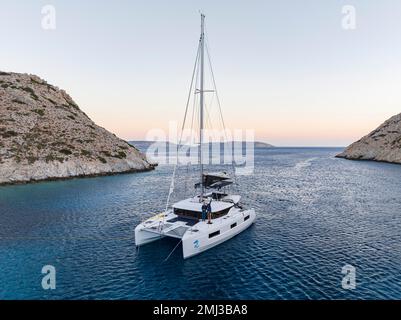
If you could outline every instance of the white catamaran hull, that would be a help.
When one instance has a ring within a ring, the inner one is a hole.
[[[140,246],[143,245],[162,239],[164,236],[161,234],[156,233],[147,231],[142,228],[139,225],[135,230],[135,240],[136,246]]]
[[[177,219],[177,215],[170,212],[164,215],[156,216],[138,225],[135,230],[135,242],[138,247],[158,240],[164,237],[171,237],[183,240],[182,241],[183,255],[184,259],[192,257],[205,251],[230,239],[243,231],[253,224],[256,216],[254,209],[244,210],[233,208],[228,215],[213,220],[211,225],[206,221],[200,221],[192,226],[188,226],[186,222],[181,220],[173,221]]]
[[[240,214],[236,214],[225,219],[221,223],[215,222],[211,225],[205,224],[205,228],[207,232],[195,232],[187,231],[182,238],[183,254],[184,259],[192,257],[216,246],[230,239],[243,231],[253,224],[256,216],[254,209],[244,211]],[[250,217],[246,220],[244,221],[245,217]],[[214,234],[218,234],[211,237],[209,236]],[[237,225],[231,228],[235,223]]]

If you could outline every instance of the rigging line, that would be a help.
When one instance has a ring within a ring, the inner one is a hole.
[[[222,114],[221,105],[218,93],[216,84],[213,70],[212,65],[211,59],[208,47],[208,42],[206,38],[205,45],[207,54],[209,65],[210,71],[212,76],[212,80],[215,94],[216,95],[217,103],[219,108],[220,116],[222,123],[224,131],[226,127],[225,124],[224,119]]]
[[[211,131],[213,128],[210,118],[208,110],[208,106],[206,102],[204,104],[205,118],[206,122],[205,123],[205,128],[207,132],[208,127]],[[208,139],[207,144],[207,150],[210,151],[209,149],[210,145],[210,141]],[[203,141],[204,146],[206,143],[206,141]],[[210,157],[210,152],[208,152],[208,156]],[[212,133],[212,131],[208,132],[211,133]]]
[[[198,99],[195,95],[193,108],[194,112],[194,122],[192,125],[191,130],[192,128],[191,135],[191,143],[194,144],[196,143],[196,139],[197,135],[193,135],[193,133],[197,131],[198,125],[199,112],[198,103]]]
[[[206,122],[209,126],[210,131],[209,134],[213,134],[214,135],[213,128],[213,127],[207,104],[205,104]],[[213,161],[213,142],[214,137],[215,136],[211,136],[212,140],[212,141],[208,141],[207,150],[209,151],[208,153],[209,159],[212,158],[211,161]],[[212,154],[210,154],[210,146],[212,149]],[[209,136],[210,138],[210,135]]]
[[[205,43],[206,51],[208,59],[210,70],[212,76],[212,80],[216,96],[217,102],[219,108],[220,116],[222,123],[225,137],[227,142],[226,128],[224,120],[222,113],[221,105],[218,93],[216,84],[210,55],[209,50],[207,32],[205,35]],[[234,149],[233,151],[234,146],[234,142],[232,140],[231,143],[232,148],[231,157],[231,161],[234,179],[234,183],[237,184],[237,181],[235,173],[234,158]]]
[[[199,115],[198,99],[198,95],[194,92],[193,109],[193,117],[191,127],[191,137],[190,141],[191,149],[197,142],[196,137],[196,133],[194,136],[193,133],[198,131]],[[197,78],[196,87],[198,84],[198,80]],[[190,160],[191,162],[192,160],[192,156]]]
[[[214,88],[214,90],[217,100],[220,112],[221,119],[224,129],[225,127],[225,123],[222,114],[221,106],[219,97],[217,89],[216,83],[212,66],[211,57],[210,52],[209,54],[208,35],[206,24],[205,26],[205,46],[209,64],[209,68],[212,76],[212,80]]]
[[[208,118],[207,117],[206,121],[209,121],[210,129],[214,130],[213,126],[213,122],[211,121],[212,117],[210,116],[211,114],[212,113],[208,111],[210,110],[211,112],[213,102],[214,100],[214,96],[216,94],[211,95],[209,103],[205,102],[205,108]]]
[[[198,137],[197,133],[200,129],[200,98],[198,94],[196,94],[196,89],[194,92],[194,111],[195,109],[194,127],[193,125],[195,135],[191,136],[193,137],[193,141],[192,141],[194,146],[198,144]],[[198,164],[200,159],[199,156],[199,152],[197,152],[198,162]],[[200,79],[197,80],[200,81]],[[198,86],[198,81],[197,84]]]
[[[194,129],[193,130],[194,126],[195,110],[196,99],[196,95],[194,98],[192,110],[192,116],[190,129],[191,139],[191,143],[192,141],[192,133]]]
[[[200,67],[198,62],[195,78],[195,82],[193,95],[192,108],[192,113],[190,131],[190,135],[189,146],[193,145],[194,140],[193,142],[194,136],[193,138],[195,113],[197,100],[196,90],[198,86],[199,76],[199,71]],[[185,180],[185,190],[188,190],[189,177],[189,173],[191,164],[191,160],[190,158],[187,164],[187,176]],[[191,153],[189,149],[189,158],[191,155]]]
[[[183,132],[185,125],[188,109],[189,104],[192,90],[196,67],[197,67],[200,54],[201,42],[199,41],[196,57],[194,67],[193,69],[191,82],[187,101],[186,106],[184,117],[181,130],[180,140],[179,140],[177,145],[176,146],[176,161],[173,172],[172,179],[169,190],[169,192],[166,203],[166,210],[164,211],[167,211],[170,200],[170,197],[174,189],[174,180],[175,178],[178,161],[178,148],[182,138]],[[164,216],[163,218],[163,223],[164,221]]]
[[[212,106],[214,101],[215,94],[214,92],[211,96],[209,106]]]
[[[170,257],[182,241],[182,239],[181,239],[170,253],[163,262],[166,262]]]
[[[197,100],[197,97],[196,92],[198,84],[199,78],[199,73],[200,65],[198,62],[197,67],[196,75],[195,80],[196,78],[194,89],[195,87],[194,94],[193,103],[193,107],[191,129],[191,143],[192,141],[192,131],[194,127],[194,117]]]
[[[195,107],[196,108],[195,115],[194,131],[193,142],[193,149],[195,152],[191,161],[193,161],[194,165],[193,171],[194,173],[193,179],[199,179],[197,174],[198,170],[199,162],[200,159],[199,154],[200,154],[199,149],[199,141],[200,143],[199,135],[195,134],[200,131],[200,104],[199,97],[197,97],[198,102],[197,103]],[[197,191],[194,187],[194,191],[197,192]]]
[[[205,102],[206,120],[209,125],[210,130],[213,130],[213,127],[210,115],[208,108],[208,106]]]
[[[195,71],[197,68],[199,57],[200,47],[200,43],[199,43],[194,67],[192,75],[191,83],[187,100],[185,113],[184,115],[184,119],[182,125],[180,138],[179,143],[181,143],[183,132],[185,126],[188,109],[189,104],[192,90],[193,86],[193,82],[195,74]]]
[[[196,69],[195,82],[193,87],[193,91],[191,97],[193,97],[192,106],[192,114],[191,125],[190,138],[189,145],[192,145],[194,142],[194,138],[193,134],[194,130],[194,121],[197,121],[198,111],[197,105],[198,101],[198,96],[196,93],[197,88],[199,83],[199,76],[200,64],[199,62],[200,58],[200,54],[197,60],[197,65]],[[186,179],[185,178],[185,182],[187,185],[189,179],[188,175]],[[189,162],[188,161],[187,171],[189,171],[189,168],[191,163]],[[184,189],[187,190],[187,189],[188,188]]]
[[[195,124],[193,124],[193,129],[191,132],[191,148],[192,148],[197,144],[197,140],[196,135],[194,137],[193,133],[197,131],[198,131],[198,125],[197,125],[199,122],[199,110],[197,100],[198,100],[196,96],[195,98],[194,105],[195,114],[194,118]],[[192,158],[191,156],[191,160],[192,162]]]
[[[199,64],[198,62],[195,78],[195,84],[193,93],[192,98],[193,96],[192,107],[192,115],[190,125],[190,129],[189,134],[190,134],[188,143],[190,148],[194,141],[192,140],[194,139],[193,135],[194,129],[195,113],[197,100],[196,89],[198,85],[199,75]],[[185,179],[185,190],[189,190],[188,185],[190,181],[189,172],[190,174],[191,164],[191,159],[190,157],[186,167],[187,173],[187,175]],[[191,157],[191,152],[189,149],[189,155],[187,156]]]

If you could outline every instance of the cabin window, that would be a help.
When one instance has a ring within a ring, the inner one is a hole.
[[[231,229],[237,226],[237,223],[235,223],[231,225]]]
[[[201,220],[202,218],[202,212],[187,210],[179,208],[174,208],[174,214],[175,214],[179,216],[192,219]],[[220,218],[221,217],[225,215],[230,211],[231,207],[230,207],[223,210],[216,212],[212,212],[212,219]],[[212,209],[213,207],[213,202],[212,204]]]
[[[178,208],[174,208],[174,214],[178,215],[178,216],[195,219],[201,219],[201,213],[196,211],[186,210]]]
[[[244,220],[244,221],[248,220],[250,216],[249,215],[245,217]]]
[[[212,215],[212,219],[215,219],[223,216],[227,214],[228,214],[229,210],[230,212],[231,207],[228,208],[217,212],[213,212]]]
[[[209,233],[209,238],[212,238],[219,235],[220,234],[220,230],[215,232],[214,232],[210,234]]]

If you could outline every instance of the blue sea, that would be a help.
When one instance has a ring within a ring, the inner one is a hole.
[[[271,149],[255,149],[255,167],[253,175],[238,177],[239,190],[246,205],[256,208],[257,219],[254,225],[236,237],[194,258],[183,260],[181,248],[176,249],[167,261],[166,258],[177,244],[177,240],[165,239],[142,247],[137,252],[134,241],[134,228],[141,220],[144,214],[157,213],[164,208],[173,167],[163,165],[151,172],[0,187],[0,299],[401,299],[401,166],[383,163],[350,161],[333,158],[342,149],[324,148],[275,148]],[[56,269],[56,290],[44,290],[41,286],[43,265],[53,265]],[[352,290],[342,288],[342,268],[346,265],[354,265],[356,273],[356,287]]]

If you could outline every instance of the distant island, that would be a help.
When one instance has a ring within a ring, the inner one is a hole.
[[[93,122],[78,106],[66,92],[50,84],[34,75],[4,72],[0,72],[0,184],[22,183],[45,180],[62,179],[74,177],[103,175],[151,170],[155,167],[138,149]]]
[[[156,142],[157,141],[138,140],[129,141],[130,144],[144,147],[147,147]],[[276,147],[272,145],[264,142],[260,142],[256,141],[258,142],[254,142],[254,148],[274,148]],[[166,141],[165,143],[169,144],[176,146],[176,144],[171,142]],[[226,143],[222,142],[221,141],[221,145],[223,145]],[[208,143],[210,144],[214,144],[213,141],[212,143]],[[159,141],[162,142],[163,144],[163,141]],[[244,143],[246,142],[241,142]]]
[[[335,157],[353,160],[368,160],[401,164],[401,113],[392,117],[386,121],[376,129],[356,142],[347,147],[344,152],[340,153]]]
[[[255,148],[274,148],[276,147],[272,145],[264,142],[255,142],[254,144]]]

